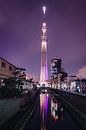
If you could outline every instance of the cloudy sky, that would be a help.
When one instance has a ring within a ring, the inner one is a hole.
[[[19,67],[21,67],[26,68],[28,73],[35,76],[39,77],[40,71],[40,64],[41,54],[40,56],[41,45],[40,38],[41,34],[42,12],[42,10],[43,0],[0,0],[0,57],[7,59],[9,61]],[[47,8],[47,16],[48,38],[48,65],[50,69],[50,62],[52,58],[61,58],[62,60],[62,65],[65,69],[66,73],[67,71],[69,75],[74,75],[80,71],[78,70],[86,66],[86,0],[44,0],[46,4]]]

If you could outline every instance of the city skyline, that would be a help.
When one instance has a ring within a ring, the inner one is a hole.
[[[40,36],[41,32],[42,14],[42,9],[43,3],[41,0],[37,0],[36,2],[32,0],[24,0],[19,1],[15,0],[7,0],[9,1],[4,0],[0,0],[0,57],[4,58],[15,65],[19,67],[21,67],[26,68],[28,73],[38,77],[40,76],[40,67],[41,51]],[[60,58],[62,59],[63,67],[64,67],[66,72],[70,75],[74,74],[74,75],[78,73],[78,70],[81,70],[81,68],[85,68],[86,64],[86,11],[86,1],[84,0],[61,0],[56,0],[52,1],[46,0],[47,12],[48,34],[48,61],[49,71],[50,69],[50,63],[52,58]]]

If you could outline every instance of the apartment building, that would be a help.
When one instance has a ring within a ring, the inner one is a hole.
[[[16,66],[12,64],[6,60],[0,57],[0,79],[5,78],[14,77],[16,75],[14,74]]]

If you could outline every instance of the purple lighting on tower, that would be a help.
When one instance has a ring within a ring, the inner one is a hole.
[[[45,84],[47,79],[48,79],[48,75],[47,62],[47,25],[45,21],[46,21],[45,18],[46,8],[44,5],[43,9],[43,13],[44,17],[43,16],[42,30],[41,43],[41,67],[40,78],[40,82],[41,84]]]

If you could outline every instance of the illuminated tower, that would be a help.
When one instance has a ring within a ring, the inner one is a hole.
[[[40,82],[41,84],[45,84],[47,79],[48,79],[47,65],[47,28],[45,15],[46,11],[46,7],[44,5],[43,10],[43,16],[42,29],[41,43],[41,69],[40,78]]]

